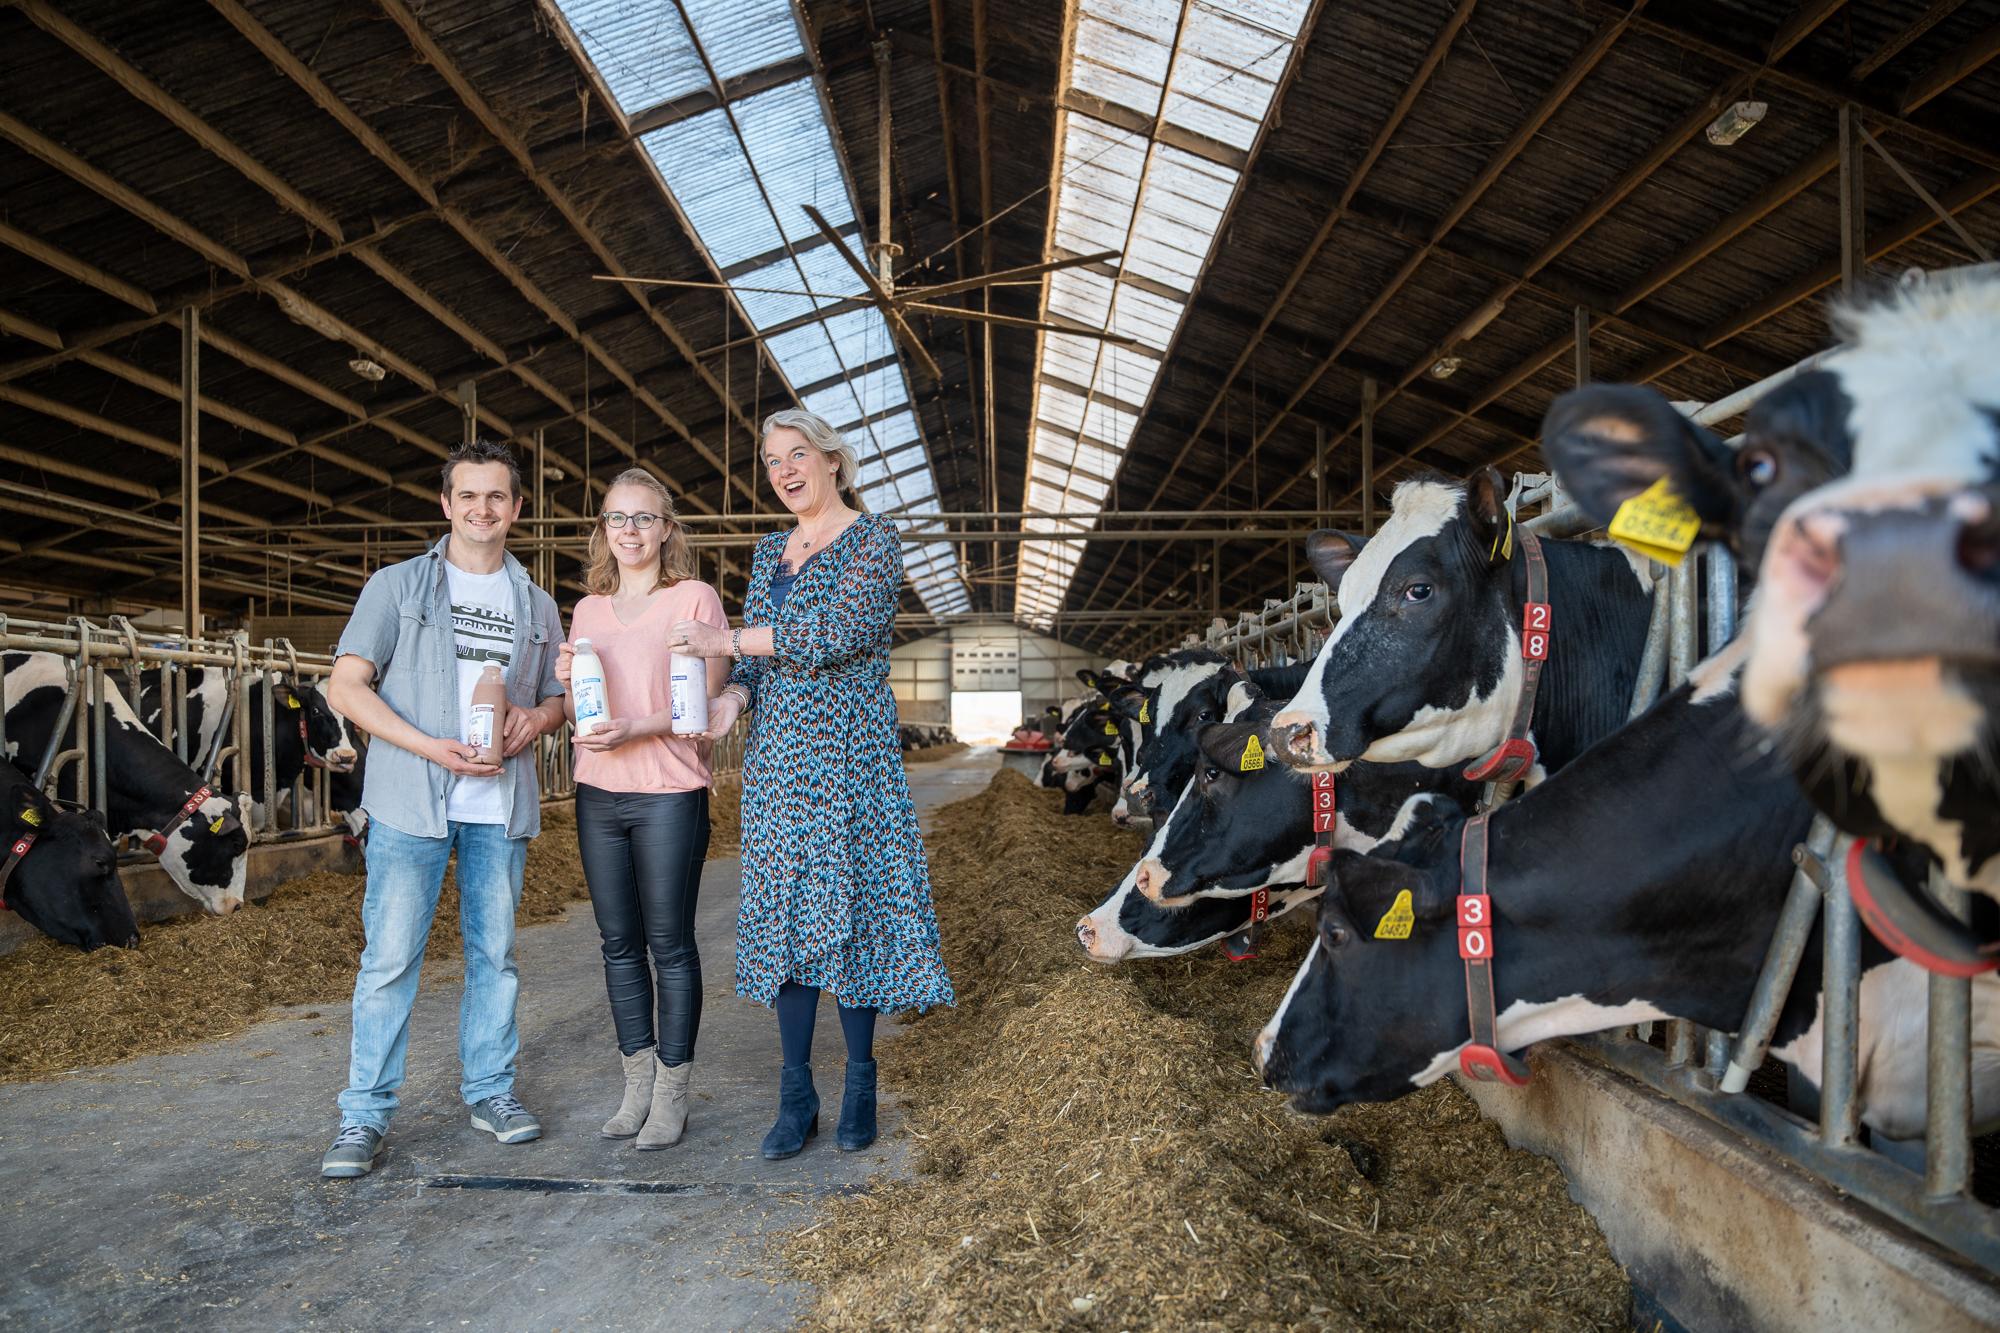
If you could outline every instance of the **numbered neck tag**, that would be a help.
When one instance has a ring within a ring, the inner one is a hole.
[[[1546,602],[1526,602],[1523,607],[1523,623],[1522,656],[1530,661],[1545,661],[1548,656],[1552,631],[1552,606]]]
[[[1664,475],[1644,491],[1622,503],[1607,528],[1609,535],[1643,556],[1671,566],[1678,566],[1700,532],[1700,520],[1690,505],[1673,491]]]
[[[1249,772],[1262,770],[1265,766],[1265,753],[1257,736],[1253,733],[1248,739],[1239,761],[1239,772]]]
[[[1336,828],[1336,805],[1335,774],[1331,772],[1317,772],[1311,775],[1313,827],[1315,834],[1331,834]]]
[[[1375,940],[1408,940],[1414,929],[1413,897],[1410,889],[1405,888],[1400,891],[1388,911],[1378,923],[1373,933]]]
[[[1461,894],[1457,900],[1457,917],[1460,957],[1467,961],[1489,960],[1493,955],[1494,943],[1489,894]]]

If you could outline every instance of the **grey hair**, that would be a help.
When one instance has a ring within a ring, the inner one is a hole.
[[[797,431],[814,447],[823,453],[835,455],[839,459],[838,482],[852,494],[856,508],[867,510],[856,489],[858,457],[852,445],[820,415],[801,409],[785,409],[770,414],[763,421],[760,433],[760,446],[776,429],[787,428]]]

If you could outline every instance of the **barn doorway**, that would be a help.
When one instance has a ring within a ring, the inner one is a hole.
[[[1020,689],[1010,690],[953,690],[950,700],[951,727],[958,740],[967,744],[1004,744],[1023,721],[1023,697]]]

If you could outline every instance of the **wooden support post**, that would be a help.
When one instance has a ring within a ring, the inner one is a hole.
[[[545,457],[544,428],[536,428],[533,434],[532,466],[533,470],[532,501],[533,517],[539,520],[546,518],[544,461]],[[553,553],[546,544],[554,534],[546,525],[538,523],[533,530],[542,542],[537,546],[534,560],[535,582],[546,591],[553,588]]]
[[[462,427],[461,442],[469,446],[476,438],[478,427],[478,391],[476,379],[467,378],[460,381],[456,388],[456,397],[461,409]]]
[[[1315,511],[1318,523],[1323,527],[1327,521],[1327,504],[1328,488],[1326,470],[1326,436],[1324,424],[1315,426],[1315,458],[1316,496]]]
[[[1575,384],[1580,387],[1589,382],[1591,377],[1590,318],[1588,308],[1578,304],[1574,310],[1574,372]]]
[[[1863,182],[1861,145],[1857,109],[1852,103],[1844,103],[1839,112],[1839,201],[1842,293],[1850,297],[1855,294],[1866,255],[1865,220],[1865,194]]]
[[[874,43],[873,52],[877,75],[878,107],[878,189],[877,242],[874,248],[879,278],[885,290],[894,291],[894,259],[899,252],[892,239],[891,222],[891,174],[892,164],[890,43],[883,39]]]
[[[1375,527],[1374,507],[1375,503],[1374,464],[1375,420],[1378,390],[1377,381],[1372,377],[1364,377],[1362,387],[1361,454],[1361,487],[1362,531],[1364,536],[1372,535]],[[1320,427],[1320,437],[1324,441],[1324,427]]]
[[[199,571],[200,531],[199,358],[201,316],[198,308],[190,305],[183,310],[180,389],[181,453],[181,525],[182,601],[185,634],[198,639],[203,633]]]

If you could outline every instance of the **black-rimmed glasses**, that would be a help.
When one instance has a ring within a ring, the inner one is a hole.
[[[610,529],[623,529],[628,523],[636,529],[644,531],[663,519],[662,515],[646,512],[641,512],[628,514],[620,511],[606,511],[601,516]]]

